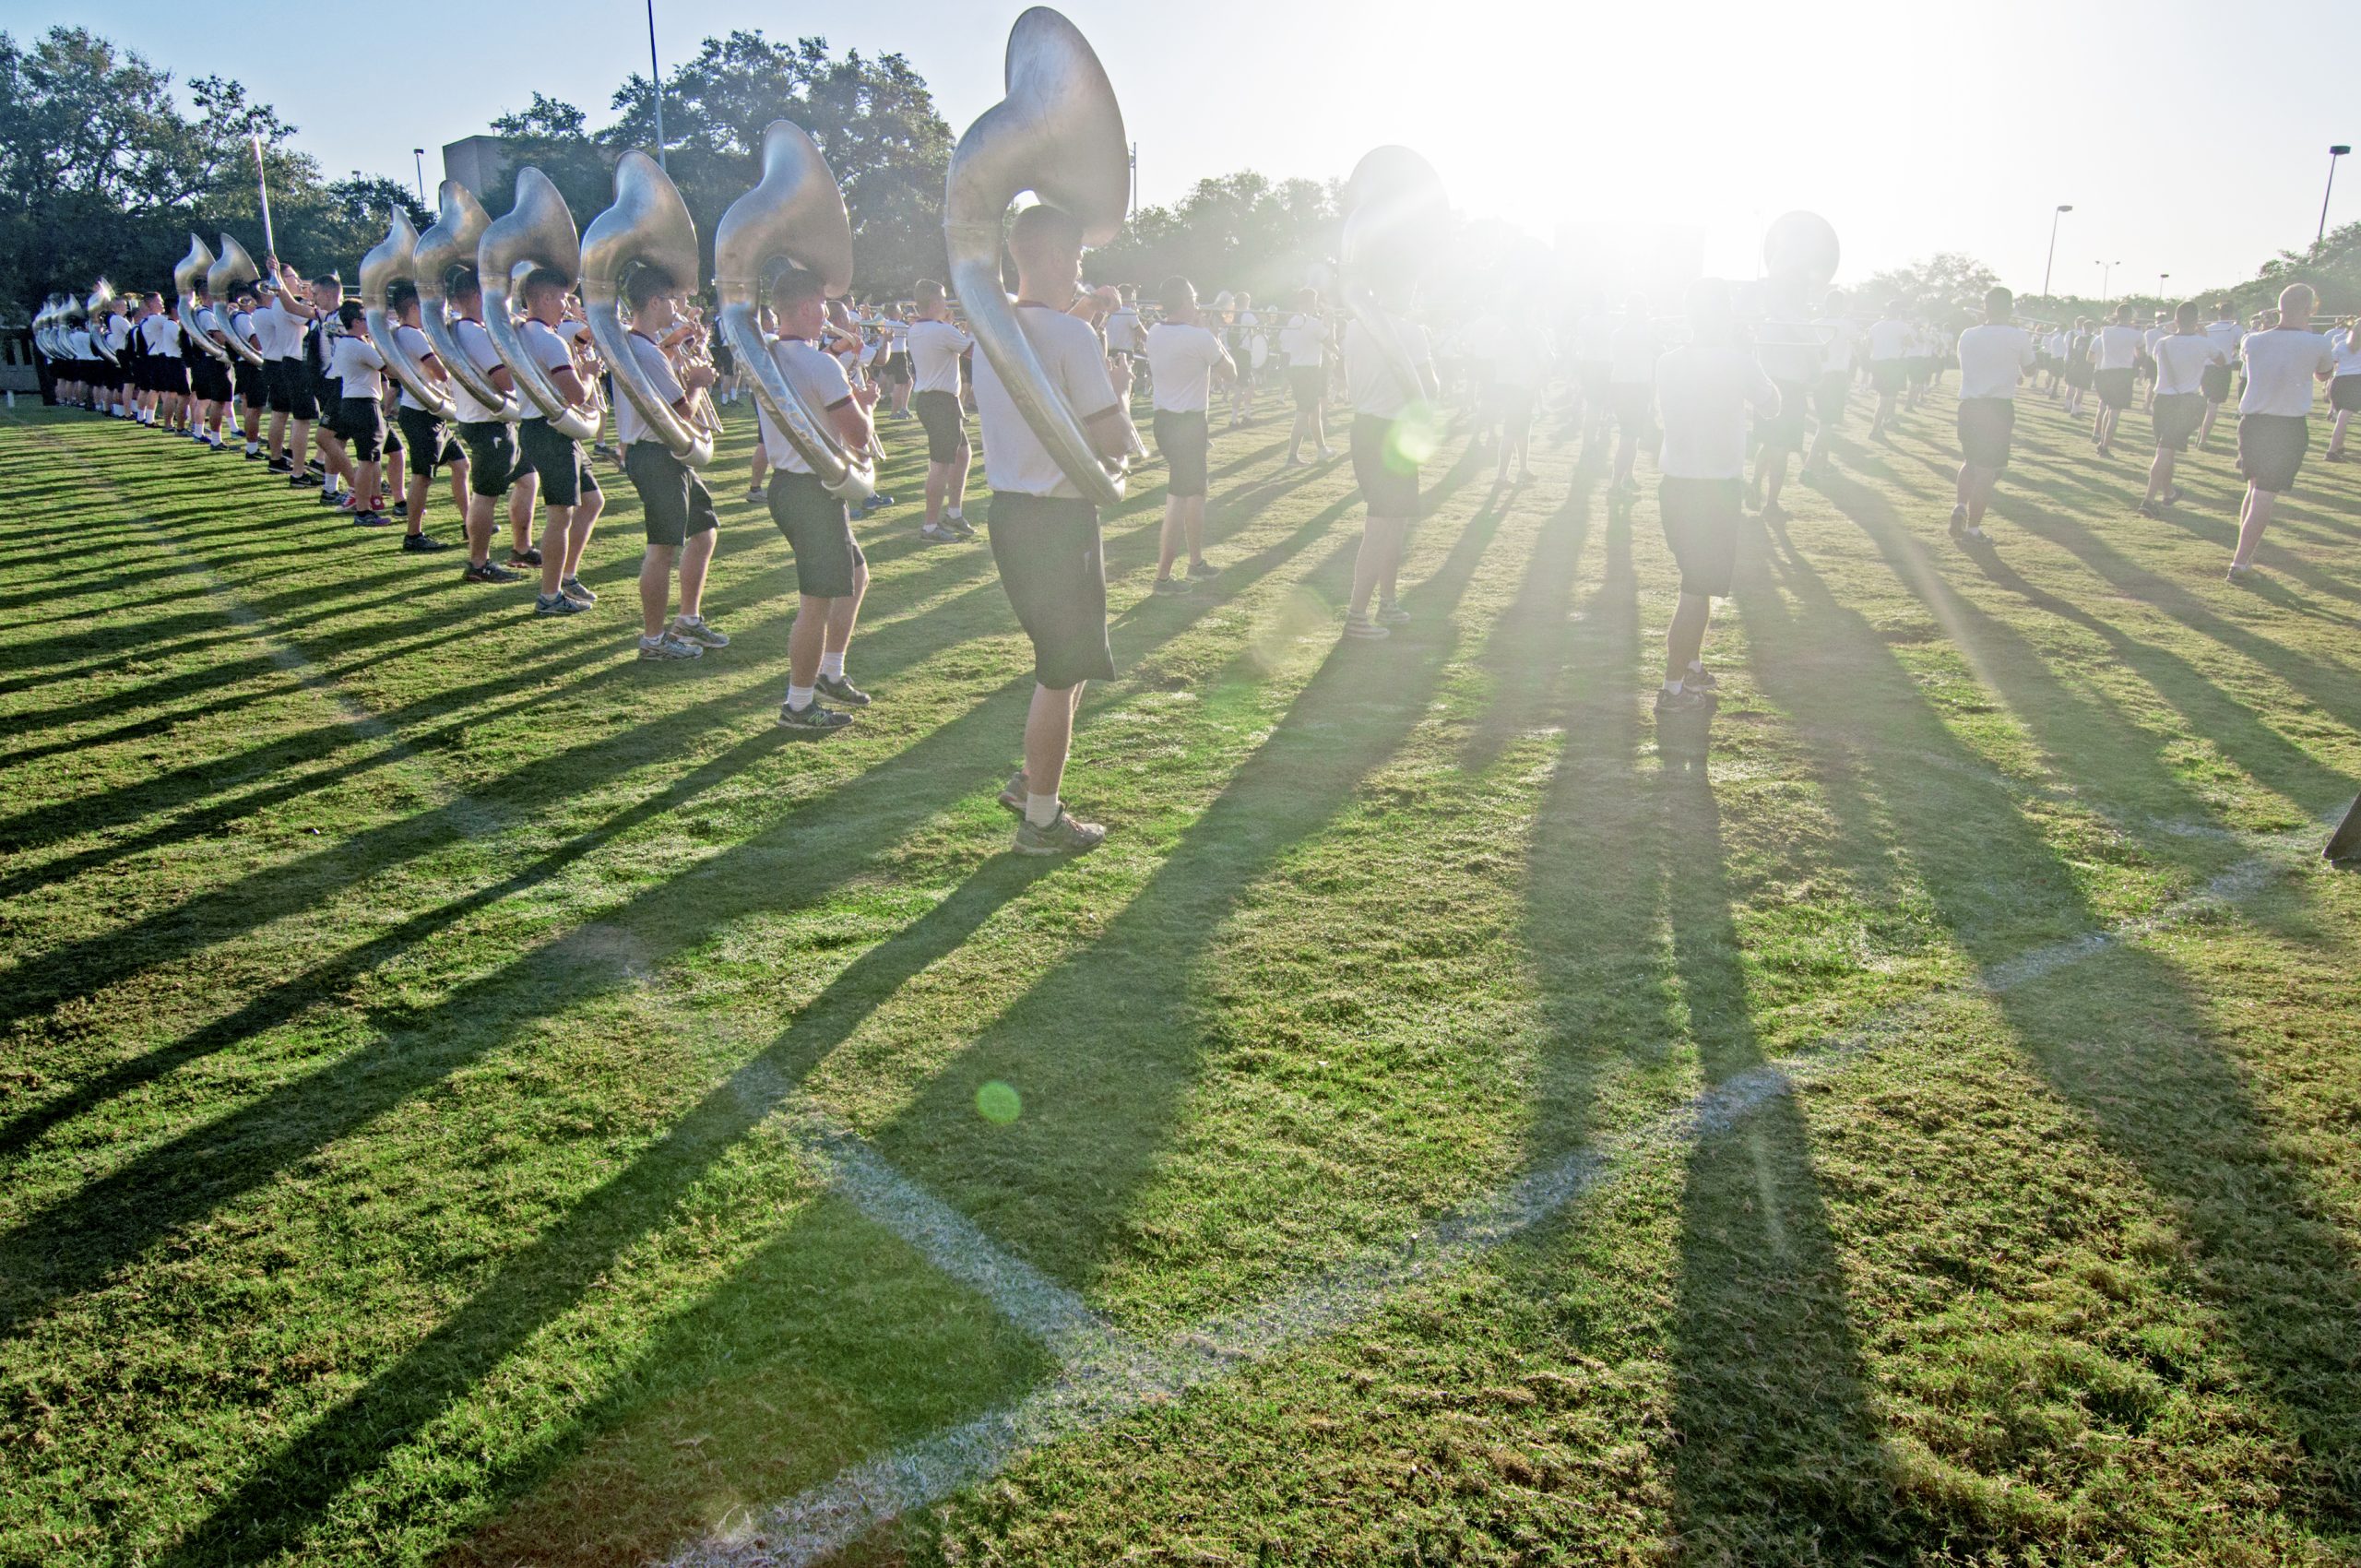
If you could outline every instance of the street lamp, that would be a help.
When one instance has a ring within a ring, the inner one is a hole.
[[[2332,191],[2334,171],[2337,160],[2351,151],[2350,146],[2342,144],[2330,146],[2329,152],[2331,160],[2319,228],[2316,237],[2316,244],[2324,241],[2326,218],[2328,214],[2330,195]]]
[[[2052,268],[2054,265],[2055,245],[2060,216],[2074,209],[2070,204],[2059,204],[2054,208],[2052,233],[2050,237],[2047,258],[2045,265],[2045,277],[2043,296],[2046,300],[2049,295]]]
[[[422,175],[422,148],[413,148],[414,168],[421,208],[425,210],[426,205]]]
[[[2166,303],[2166,291],[2165,286],[2170,276],[2168,272],[2159,272],[2159,291],[2158,299],[2160,306]]]
[[[2102,261],[2095,264],[2102,266],[2103,275],[2103,292],[2102,303],[2104,306],[2111,298],[2109,280],[2112,267],[2123,264],[2118,260],[2111,262]]]

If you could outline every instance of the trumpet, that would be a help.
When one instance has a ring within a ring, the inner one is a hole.
[[[526,416],[520,397],[499,391],[457,342],[445,310],[446,279],[453,267],[463,262],[472,267],[477,260],[479,241],[491,222],[481,204],[459,182],[445,180],[438,188],[438,220],[415,241],[411,264],[421,300],[421,327],[448,375],[485,408],[495,410],[498,418],[513,424]]]
[[[854,452],[836,438],[821,411],[813,410],[773,359],[761,331],[758,310],[763,285],[789,265],[818,275],[830,297],[839,296],[851,285],[852,246],[849,219],[840,189],[817,146],[803,128],[783,119],[770,124],[764,136],[763,179],[725,211],[715,231],[716,291],[721,331],[742,372],[750,374],[756,401],[831,493],[856,502],[875,492],[875,466],[867,451]]]
[[[698,260],[696,232],[683,198],[656,160],[635,149],[624,153],[614,172],[615,204],[595,218],[580,238],[579,255],[583,300],[590,331],[620,390],[675,457],[692,468],[706,468],[714,457],[713,431],[690,425],[651,385],[631,348],[619,313],[626,274],[643,267],[661,273],[669,287],[681,287],[694,278]]]
[[[218,361],[228,362],[230,353],[210,334],[200,327],[195,300],[198,283],[214,264],[216,258],[199,237],[192,232],[190,251],[172,270],[176,292],[174,315],[183,330],[184,339]]]
[[[230,291],[241,283],[257,280],[259,272],[250,255],[233,236],[221,232],[221,255],[208,267],[206,276],[207,287],[230,352],[252,365],[263,362],[260,351],[231,327],[226,313]]]
[[[1022,331],[1002,282],[1001,263],[1007,208],[1026,189],[1078,221],[1086,244],[1104,244],[1121,229],[1129,196],[1129,153],[1119,103],[1103,66],[1080,31],[1058,11],[1038,5],[1022,13],[1011,30],[1004,64],[1005,97],[971,124],[954,148],[946,179],[944,228],[953,283],[979,345],[1030,430],[1083,496],[1105,506],[1121,503],[1125,490],[1121,470],[1109,470]]]
[[[531,407],[554,431],[575,439],[595,439],[600,429],[598,416],[568,402],[550,375],[528,352],[510,309],[509,295],[516,268],[530,262],[564,273],[571,283],[580,273],[580,241],[571,215],[554,184],[539,168],[528,165],[517,172],[515,205],[507,214],[489,224],[478,243],[476,257],[485,308],[484,326],[497,353]]]
[[[370,337],[393,376],[421,408],[440,421],[457,419],[457,407],[445,387],[433,380],[400,343],[390,296],[392,289],[401,281],[416,282],[416,253],[420,238],[407,213],[397,205],[389,209],[389,228],[386,238],[361,259],[357,289]]]
[[[1415,400],[1427,395],[1418,357],[1402,338],[1396,318],[1386,308],[1387,299],[1409,293],[1425,268],[1448,217],[1448,200],[1439,174],[1422,156],[1404,147],[1385,146],[1365,154],[1349,178],[1343,196],[1347,215],[1340,237],[1340,293],[1348,311],[1371,339],[1401,387]]]

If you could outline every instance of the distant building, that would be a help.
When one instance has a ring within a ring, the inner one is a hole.
[[[505,202],[495,199],[495,193],[504,196],[514,166],[505,140],[498,136],[474,136],[443,147],[445,178],[457,181],[487,205],[505,206]]]

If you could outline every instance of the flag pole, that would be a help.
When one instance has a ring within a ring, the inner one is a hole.
[[[276,250],[264,163],[263,148],[258,130],[250,133],[255,159],[262,220],[265,228],[267,254],[276,261]]]

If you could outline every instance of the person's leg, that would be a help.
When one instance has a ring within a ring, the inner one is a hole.
[[[1186,505],[1183,499],[1168,493],[1163,505],[1159,540],[1159,554],[1157,581],[1163,582],[1170,580],[1183,533],[1182,515]]]
[[[267,426],[267,444],[271,463],[282,463],[286,462],[286,441],[289,420],[286,411],[274,410],[270,414]]]
[[[2198,435],[2197,444],[2200,450],[2209,449],[2211,436],[2223,405],[2216,401],[2208,401],[2204,417]]]
[[[1027,818],[1037,826],[1047,826],[1056,821],[1063,771],[1069,755],[1073,729],[1083,689],[1082,685],[1055,690],[1037,683],[1028,709],[1024,736],[1024,767]]]
[[[495,498],[470,493],[468,498],[465,512],[470,565],[478,567],[488,566],[490,547],[496,525]]]
[[[469,511],[469,480],[470,466],[468,459],[460,458],[450,464],[451,493],[454,509],[465,520]]]
[[[565,574],[565,559],[573,517],[581,506],[552,504],[545,508],[545,524],[539,546],[541,557],[540,576],[540,594],[545,600],[559,597]]]
[[[646,549],[638,582],[643,618],[643,637],[652,642],[665,632],[675,557],[682,552],[673,545],[649,544]],[[683,613],[686,613],[687,593],[683,585]],[[697,537],[710,539],[710,532]]]
[[[1181,523],[1192,568],[1203,569],[1207,565],[1203,551],[1206,498],[1204,494],[1187,498],[1183,505]]]
[[[718,542],[718,529],[709,528],[691,537],[682,552],[679,568],[680,615],[692,622],[701,619],[702,594]]]
[[[1667,659],[1665,680],[1667,689],[1677,689],[1693,665],[1701,664],[1703,645],[1710,620],[1712,600],[1706,596],[1681,592],[1667,633]]]
[[[412,469],[408,475],[404,493],[406,505],[406,532],[414,535],[421,533],[423,519],[432,492],[432,476]]]
[[[856,562],[853,569],[851,592],[827,600],[821,672],[836,680],[844,678],[844,663],[871,578],[865,562]]]
[[[522,468],[516,474],[508,493],[508,518],[510,527],[512,556],[518,562],[528,564],[535,547],[533,541],[532,517],[539,492],[539,475],[528,468]]]
[[[928,528],[938,528],[950,485],[951,467],[949,463],[931,460],[928,465],[925,491],[923,525]]]
[[[956,455],[953,461],[946,493],[945,514],[952,518],[964,520],[964,497],[971,471],[973,454],[972,447],[963,432]]]
[[[1619,420],[1617,445],[1613,465],[1611,483],[1615,488],[1625,488],[1631,484],[1638,444],[1636,432],[1629,422]]]
[[[1780,498],[1787,477],[1787,450],[1783,446],[1767,446],[1762,456],[1768,464],[1767,472],[1763,473],[1763,510],[1777,511],[1781,505]]]
[[[747,494],[748,501],[759,501],[763,499],[768,465],[767,453],[764,445],[758,440],[753,447],[751,474]]]
[[[2174,454],[2170,447],[2160,444],[2155,449],[2145,491],[2140,505],[2140,510],[2148,511],[2170,491],[2175,464]]]
[[[1971,530],[1980,530],[1983,518],[1996,492],[2000,469],[1972,465],[1966,470],[1966,503],[1968,509],[1968,524]]]
[[[1396,546],[1401,531],[1406,528],[1406,520],[1370,514],[1365,521],[1364,533],[1355,562],[1353,584],[1348,610],[1349,617],[1356,621],[1367,621],[1371,601],[1389,571],[1387,553]]]
[[[2343,410],[2336,412],[2331,425],[2328,454],[2332,458],[2340,458],[2343,456],[2346,429],[2352,416],[2352,410]]]
[[[2232,564],[2234,570],[2249,567],[2271,517],[2275,497],[2274,493],[2263,489],[2250,481],[2242,513],[2240,531]]]
[[[789,644],[790,667],[788,706],[801,710],[813,700],[825,645],[830,600],[808,595],[800,595],[798,612],[790,626]]]
[[[604,492],[593,489],[587,492],[575,508],[567,529],[565,561],[561,582],[578,578],[581,564],[597,521],[603,510]]]

